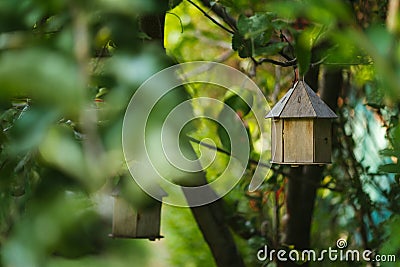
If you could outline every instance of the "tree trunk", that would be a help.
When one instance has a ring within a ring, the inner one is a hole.
[[[291,167],[287,188],[286,201],[287,219],[286,224],[284,244],[290,246],[294,246],[294,249],[299,250],[310,249],[310,243],[311,225],[315,199],[317,190],[317,186],[321,181],[323,177],[323,167],[308,165],[300,167]],[[325,69],[320,94],[323,101],[334,110],[337,108],[337,100],[343,82],[341,69]],[[305,79],[310,86],[314,89],[318,88],[318,81],[319,69],[311,69]],[[289,261],[287,262],[280,262],[278,266],[290,267],[299,265],[294,262]],[[308,266],[307,262],[300,266]]]
[[[191,210],[200,230],[212,253],[217,266],[222,267],[243,267],[245,266],[242,258],[237,249],[234,241],[225,219],[224,217],[223,208],[224,203],[222,199],[203,206],[195,207],[191,207]],[[184,190],[184,192],[189,204],[190,204],[191,198],[196,197]],[[215,194],[209,186],[210,193]],[[204,179],[204,185],[206,182],[205,177]]]
[[[217,266],[222,267],[244,267],[244,262],[236,247],[234,240],[223,215],[223,200],[220,199],[212,203],[198,207],[191,207],[192,213],[202,234],[210,249]],[[140,20],[141,28],[147,35],[151,37],[153,41],[158,42],[159,45],[163,46],[164,32],[165,12],[160,14],[151,14],[143,16]],[[202,196],[193,195],[193,191],[182,189],[189,204]],[[197,181],[193,183],[197,185],[206,185],[207,183],[204,172],[196,176]],[[188,139],[186,140],[182,140],[185,147],[195,154]],[[209,194],[216,194],[209,186]],[[160,4],[167,3],[169,2],[161,0]]]

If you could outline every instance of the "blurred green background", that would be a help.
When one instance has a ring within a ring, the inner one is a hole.
[[[400,129],[399,122],[400,78],[400,17],[399,0],[356,0],[258,1],[230,0],[208,1],[169,1],[165,22],[165,49],[153,43],[143,29],[142,15],[165,13],[164,5],[154,0],[19,0],[0,0],[0,265],[7,267],[66,266],[215,266],[215,262],[189,209],[163,205],[161,233],[166,237],[160,241],[110,239],[112,215],[112,192],[122,179],[131,180],[124,162],[121,145],[122,120],[128,101],[142,82],[155,73],[171,64],[199,60],[220,62],[241,70],[255,81],[272,105],[289,89],[294,78],[293,66],[297,65],[302,76],[317,66],[320,70],[319,79],[333,70],[340,73],[343,81],[337,102],[333,156],[333,164],[327,167],[317,195],[312,230],[312,247],[321,249],[333,246],[338,238],[347,238],[350,248],[371,248],[382,254],[387,253],[400,256],[399,214],[400,210]],[[256,253],[261,246],[274,243],[275,233],[284,233],[286,167],[275,166],[262,186],[254,193],[246,192],[254,169],[250,161],[246,175],[225,198],[226,208],[222,210],[238,248],[247,266],[268,265],[257,260]],[[232,104],[227,93],[194,83],[185,90],[189,97],[213,97],[231,105],[248,125],[253,163],[261,158],[260,133],[253,125],[254,119],[240,103]],[[204,120],[196,123],[192,136],[201,139],[209,137],[220,147],[226,148],[227,140],[215,124]],[[218,156],[219,163],[205,172],[210,182],[217,177],[229,156],[223,153]],[[194,113],[221,112],[217,107],[193,106]],[[139,193],[128,196],[129,202],[137,204],[145,201]],[[366,266],[364,262],[342,263],[340,266]],[[231,25],[222,19],[227,13],[237,24]],[[382,263],[382,266],[400,266],[395,263]],[[339,266],[326,261],[323,266]],[[216,7],[222,10],[220,14],[212,12]]]

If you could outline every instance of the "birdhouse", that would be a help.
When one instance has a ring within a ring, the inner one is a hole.
[[[152,199],[152,203],[144,208],[140,209],[135,209],[133,206],[120,196],[119,192],[114,193],[114,205],[112,229],[111,237],[126,238],[140,238],[152,240],[163,238],[160,234],[161,208],[161,202]]]
[[[265,118],[272,118],[272,127],[271,131],[272,137],[272,163],[298,165],[326,164],[331,163],[332,123],[332,119],[337,118],[336,114],[332,111],[304,81],[298,81],[272,109]]]

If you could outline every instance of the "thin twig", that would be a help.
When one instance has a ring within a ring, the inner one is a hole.
[[[274,165],[267,163],[258,161],[250,158],[247,163],[267,168],[271,168],[276,172],[283,175],[289,179],[293,179],[301,181],[314,186],[321,189],[326,189],[337,192],[341,192],[342,190],[338,188],[334,188],[327,185],[329,184],[322,185],[318,183],[315,183],[306,179],[300,179],[282,171],[276,168],[274,168]],[[190,136],[187,136],[189,140],[194,142],[205,147],[216,151],[231,157],[236,157],[233,155],[228,151],[222,148],[205,143],[197,139]]]
[[[297,63],[297,59],[295,58],[288,61],[284,62],[279,61],[267,58],[262,58],[259,60],[257,60],[253,57],[251,57],[251,58],[256,65],[262,65],[260,64],[267,62],[265,63],[270,63],[276,65],[284,67],[288,67],[295,66]]]
[[[294,52],[295,50],[292,44],[291,43],[283,33],[281,29],[280,31],[280,35],[281,39],[282,40],[288,43],[289,46],[291,50],[292,55],[294,58]],[[282,52],[280,54],[287,60],[291,60],[291,58]]]
[[[368,61],[366,62],[356,62],[352,63],[352,62],[347,63],[343,62],[342,63],[338,62],[331,62],[325,63],[321,62],[321,64],[328,65],[345,66],[351,66],[368,65],[372,65],[375,63],[372,61]],[[315,64],[317,63],[313,63],[311,64]]]
[[[170,12],[167,11],[166,14],[173,15],[174,16],[179,20],[181,28],[181,32],[182,34],[184,29],[183,28],[183,24],[181,19],[177,14]]]
[[[237,158],[232,154],[228,151],[222,148],[205,143],[201,141],[190,136],[188,136],[189,140],[194,142],[198,144],[208,148],[219,152],[229,156]],[[253,159],[249,159],[248,162],[251,164],[253,164],[268,168],[271,168],[272,166],[271,164],[263,162],[258,161]]]
[[[321,59],[315,62],[310,64],[311,67],[313,67],[317,66],[321,64],[323,64],[323,62],[330,56],[326,56]]]
[[[236,32],[238,30],[237,27],[237,23],[236,19],[229,15],[226,11],[225,7],[217,3],[211,4],[211,1],[207,0],[199,0],[201,1],[203,5],[208,7],[219,17],[227,24],[231,27],[232,30]]]
[[[198,5],[192,1],[191,0],[187,0],[188,2],[194,6],[209,19],[215,24],[219,26],[219,27],[232,34],[235,34],[235,32],[227,28],[223,25],[221,24],[213,18],[205,11]]]
[[[187,136],[189,140],[196,143],[208,148],[219,152],[229,156],[232,156],[231,153],[223,149],[216,146],[211,145],[203,142],[190,136]]]
[[[271,99],[274,104],[277,100],[277,97],[281,89],[280,83],[281,79],[281,67],[279,66],[275,66],[275,83],[274,88]]]

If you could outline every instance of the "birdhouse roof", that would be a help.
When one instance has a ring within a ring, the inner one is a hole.
[[[337,118],[336,114],[332,111],[308,85],[303,81],[298,81],[276,104],[266,116],[266,118]]]
[[[156,185],[150,188],[147,188],[148,191],[149,189],[152,195],[152,196],[157,197],[157,199],[165,197],[169,196],[167,195],[169,194],[160,187],[161,186]],[[121,195],[121,186],[116,186],[112,191],[111,195],[115,197],[117,197]]]

